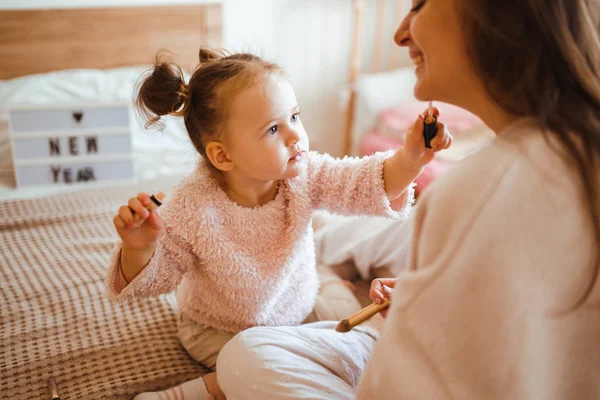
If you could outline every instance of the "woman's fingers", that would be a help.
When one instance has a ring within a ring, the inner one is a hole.
[[[394,288],[397,280],[397,278],[378,278],[373,281],[376,282],[382,286],[386,286],[390,288]]]
[[[373,280],[371,287],[369,294],[371,298],[375,303],[380,304],[386,299],[390,299],[393,292],[392,288],[395,286],[396,280],[395,278],[381,278]]]

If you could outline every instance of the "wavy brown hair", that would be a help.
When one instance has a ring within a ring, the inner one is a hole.
[[[466,27],[467,49],[473,63],[492,98],[505,110],[514,115],[532,117],[544,128],[545,135],[552,135],[565,150],[563,156],[576,167],[597,243],[600,243],[600,225],[598,168],[600,155],[600,3],[596,0],[461,0],[459,12]],[[594,288],[600,270],[600,252],[597,247],[589,283],[571,309],[576,309],[586,301]]]

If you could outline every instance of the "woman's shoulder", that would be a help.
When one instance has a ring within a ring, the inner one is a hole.
[[[551,133],[545,133],[534,121],[522,120],[503,132],[486,148],[462,161],[458,165],[432,184],[423,197],[425,201],[446,205],[455,209],[461,209],[468,213],[485,205],[493,204],[496,208],[515,207],[520,203],[544,202],[545,206],[556,207],[565,202],[579,188],[576,174],[572,167],[560,153],[558,145],[553,142]],[[548,202],[548,198],[561,201]]]

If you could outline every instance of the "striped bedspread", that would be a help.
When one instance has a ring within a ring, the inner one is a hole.
[[[103,283],[109,252],[118,237],[112,226],[112,216],[121,204],[139,191],[168,191],[174,180],[164,180],[142,186],[116,186],[106,189],[89,189],[45,198],[0,202],[0,392],[5,399],[49,399],[47,379],[54,376],[61,399],[131,399],[133,395],[142,391],[165,388],[200,375],[203,369],[188,356],[176,338],[175,304],[171,296],[115,306],[108,301]]]

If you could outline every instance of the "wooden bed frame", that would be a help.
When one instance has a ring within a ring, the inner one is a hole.
[[[390,34],[386,39],[386,32],[395,30],[408,9],[409,0],[376,0],[376,5],[373,36],[372,40],[365,44],[363,40],[365,36],[365,25],[373,0],[353,0],[353,35],[350,62],[350,72],[348,82],[350,94],[346,112],[346,120],[344,136],[344,154],[350,155],[353,144],[353,132],[357,95],[354,89],[354,85],[363,70],[363,50],[372,49],[370,56],[370,69],[365,69],[371,73],[381,72],[398,68],[402,66],[402,61],[400,57],[401,51],[393,41]],[[384,45],[389,51],[390,57],[384,57]]]
[[[192,69],[196,64],[199,45],[220,47],[222,38],[221,4],[210,4],[165,6],[29,10],[0,10],[0,79],[5,79],[58,70],[78,68],[97,69],[151,64],[159,50],[166,49],[173,53],[185,69]]]

